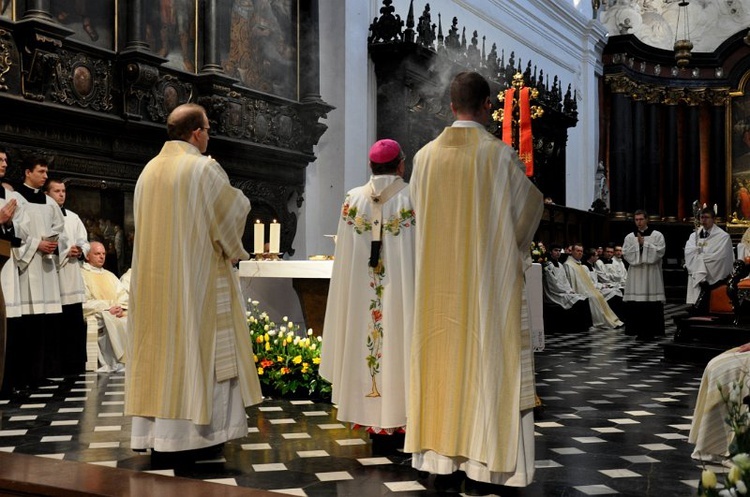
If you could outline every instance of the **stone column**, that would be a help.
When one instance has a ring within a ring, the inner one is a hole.
[[[683,203],[687,217],[692,216],[692,205],[695,200],[700,200],[700,110],[698,101],[688,98],[688,105],[685,111],[685,117],[684,138],[683,145],[684,149],[683,174]]]
[[[225,73],[220,63],[220,58],[218,36],[218,19],[217,0],[204,0],[203,5],[203,64],[199,71],[203,73]]]
[[[127,3],[127,18],[126,41],[124,50],[150,50],[149,44],[144,41],[143,22],[143,0],[129,0]]]
[[[647,133],[645,142],[644,179],[646,183],[644,186],[645,198],[644,208],[648,213],[651,220],[657,220],[661,219],[660,206],[660,195],[661,165],[659,145],[659,138],[661,126],[659,124],[659,106],[655,101],[651,100],[646,104],[646,111],[645,120]]]
[[[321,101],[320,90],[320,69],[319,10],[318,0],[311,0],[306,2],[300,2],[300,11],[299,22],[300,26],[299,55],[300,64],[299,71],[299,100],[304,101]]]
[[[630,184],[632,180],[633,151],[632,116],[631,102],[626,93],[612,93],[611,105],[610,152],[610,159],[611,211],[618,217],[623,216],[630,207]]]
[[[26,0],[26,9],[23,15],[23,19],[37,19],[50,21],[53,20],[50,8],[50,0]]]
[[[663,204],[663,215],[667,221],[676,221],[678,218],[678,198],[677,189],[673,186],[678,185],[679,174],[678,163],[678,145],[677,134],[678,130],[677,119],[677,101],[668,99],[665,102],[663,127],[664,133],[663,138],[664,142],[663,149],[664,181],[664,185],[673,185],[669,188],[663,189],[661,193]]]

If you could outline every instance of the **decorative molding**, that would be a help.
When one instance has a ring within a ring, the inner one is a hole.
[[[12,66],[12,51],[14,47],[11,33],[8,30],[0,28],[0,91],[5,91],[9,90],[6,80],[6,75],[10,70]]]
[[[49,73],[52,77],[50,95],[52,101],[70,106],[77,106],[103,112],[109,112],[113,108],[111,92],[112,88],[112,62],[94,58],[82,53],[74,53],[67,50],[60,50],[55,54],[47,54],[46,59],[51,66]]]
[[[648,84],[635,81],[625,74],[607,74],[605,78],[605,83],[613,94],[625,94],[636,101],[645,101],[651,104],[677,105],[683,103],[692,106],[707,102],[715,106],[727,106],[731,100],[729,88],[716,88],[706,87],[698,88]]]

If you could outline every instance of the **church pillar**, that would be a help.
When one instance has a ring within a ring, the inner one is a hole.
[[[299,23],[301,31],[300,36],[300,50],[307,54],[300,61],[300,74],[305,76],[300,78],[299,99],[302,101],[317,101],[321,99],[320,92],[319,59],[320,53],[319,46],[320,42],[319,37],[319,13],[318,0],[311,0],[306,2],[302,2],[300,6],[300,16]]]
[[[678,148],[678,126],[677,113],[678,109],[676,101],[672,100],[667,100],[664,110],[664,141],[663,156],[662,160],[664,165],[664,185],[673,185],[662,190],[662,204],[663,214],[666,220],[675,222],[678,218],[678,194],[677,190],[674,186],[679,185]]]
[[[639,96],[634,101],[632,105],[633,110],[632,125],[632,174],[630,182],[632,196],[628,201],[626,207],[628,212],[644,208],[645,204],[645,177],[644,170],[646,159],[646,153],[645,146],[647,133],[645,119],[645,103]]]
[[[618,89],[613,86],[613,92],[611,101],[612,117],[610,132],[610,150],[611,192],[611,209],[615,216],[624,216],[630,206],[629,184],[632,179],[630,173],[633,161],[632,152],[632,119],[631,100],[623,93],[614,91]]]
[[[684,135],[683,189],[684,193],[683,204],[687,217],[693,216],[693,202],[700,199],[700,117],[699,100],[689,97],[687,99],[688,104],[685,110],[685,120]]]
[[[218,21],[217,0],[204,0],[203,5],[203,64],[200,70],[201,72],[218,73],[225,73],[220,63],[220,57],[218,37]]]
[[[660,210],[660,191],[661,163],[659,151],[660,147],[660,141],[659,110],[658,104],[654,100],[649,100],[646,106],[645,123],[646,134],[645,151],[645,169],[644,180],[645,202],[644,207],[652,221],[661,219]]]
[[[52,16],[50,10],[50,0],[27,0],[26,5],[26,9],[23,15],[23,19],[33,19],[52,20]]]
[[[143,0],[131,0],[127,2],[127,25],[125,50],[135,50],[139,49],[148,50],[149,46],[143,39]]]
[[[726,117],[726,107],[729,98],[727,91],[716,91],[711,94],[711,103],[710,112],[711,120],[710,139],[709,176],[711,184],[710,193],[710,202],[718,205],[720,218],[730,219],[731,213],[731,205],[729,211],[725,211],[728,205],[727,200],[726,172],[727,163],[725,143],[726,137],[725,125]]]

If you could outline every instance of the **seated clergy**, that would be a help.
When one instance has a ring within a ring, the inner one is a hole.
[[[592,325],[591,314],[586,296],[575,292],[571,287],[563,263],[560,263],[562,248],[559,244],[550,244],[550,260],[544,267],[543,275],[544,321],[549,329],[550,325],[563,330],[586,330]]]
[[[708,296],[715,287],[723,285],[732,272],[734,257],[731,239],[728,233],[713,223],[715,216],[712,208],[708,207],[702,210],[700,215],[701,229],[694,231],[690,236],[685,246],[685,266],[689,275],[688,279],[686,304],[694,304],[697,311],[708,311]]]
[[[90,333],[95,330],[98,337],[98,358],[100,366],[99,371],[103,372],[122,371],[125,361],[126,335],[126,312],[128,305],[128,290],[113,273],[103,268],[106,257],[106,250],[103,244],[96,242],[91,242],[87,262],[82,265],[82,275],[84,280],[86,299],[83,305],[84,316]]]
[[[720,462],[729,455],[729,446],[734,436],[733,430],[726,421],[728,414],[727,404],[724,398],[741,405],[748,389],[732,389],[732,384],[741,385],[746,382],[750,364],[750,343],[729,350],[713,358],[705,368],[697,398],[688,441],[695,445],[692,457],[697,460]]]
[[[587,268],[582,265],[583,248],[581,244],[574,244],[572,250],[571,256],[565,261],[565,267],[572,289],[576,292],[587,296],[594,326],[604,328],[616,328],[622,326],[623,324],[607,303],[602,294],[595,286]]]
[[[621,259],[615,256],[615,244],[609,244],[604,250],[602,254],[596,262],[596,272],[599,283],[607,283],[616,287],[622,292],[624,292],[625,284],[627,277],[627,271]],[[622,254],[622,250],[620,246],[620,257]]]
[[[585,250],[585,255],[581,264],[588,270],[595,287],[599,290],[606,301],[615,314],[619,316],[623,315],[622,297],[623,293],[618,284],[610,282],[608,278],[602,278],[597,265],[600,261],[598,253],[598,249],[590,248]]]

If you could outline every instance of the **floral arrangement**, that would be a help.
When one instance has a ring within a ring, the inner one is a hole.
[[[544,244],[540,241],[538,242],[532,242],[530,248],[532,262],[537,263],[544,264],[547,260],[547,250]]]
[[[744,395],[747,386],[744,373],[738,381],[733,381],[726,385],[717,385],[727,409],[727,414],[725,421],[732,429],[734,436],[728,449],[731,457],[729,461],[729,472],[725,475],[724,483],[719,483],[716,474],[708,468],[703,470],[697,493],[702,497],[736,497],[740,495],[747,495],[750,487],[750,442],[750,396]]]
[[[306,333],[296,324],[283,317],[283,325],[278,325],[271,320],[267,313],[260,310],[258,301],[248,300],[247,320],[254,349],[254,359],[263,394],[267,396],[294,396],[330,400],[331,385],[319,376],[320,353],[323,337],[314,337],[312,329],[308,329]]]

